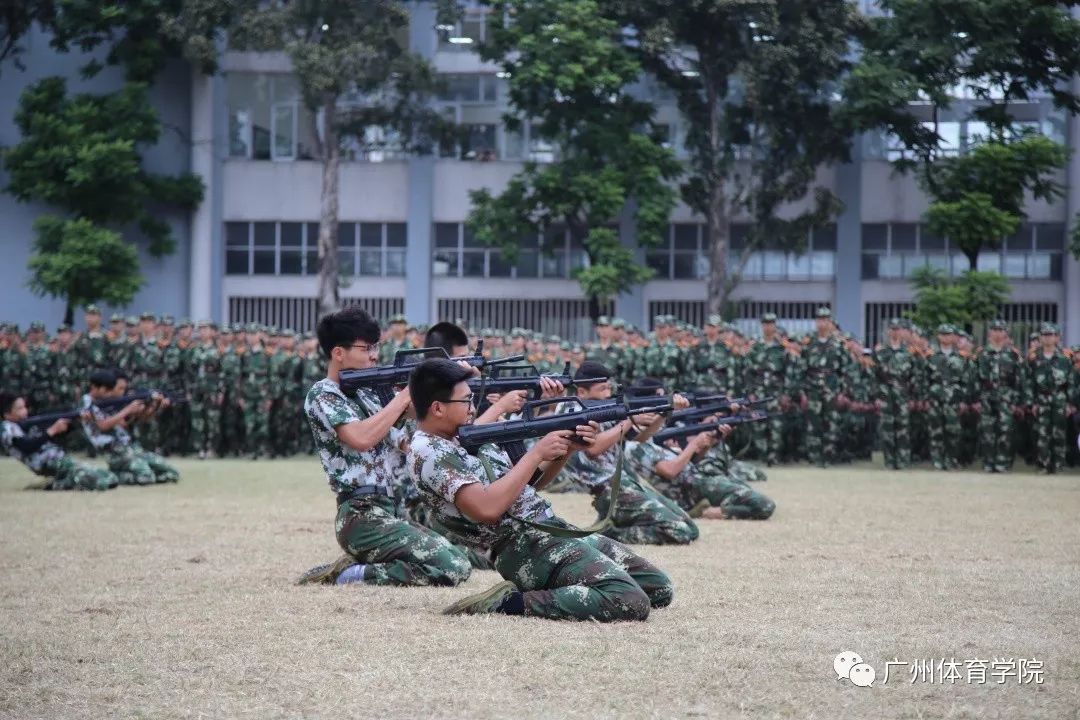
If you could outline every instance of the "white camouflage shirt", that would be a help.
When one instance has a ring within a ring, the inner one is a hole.
[[[63,449],[51,441],[47,441],[36,450],[28,455],[23,453],[13,441],[17,438],[27,437],[20,425],[14,422],[4,420],[0,432],[0,443],[7,454],[25,465],[39,475],[50,476],[55,474],[60,463],[66,455]]]

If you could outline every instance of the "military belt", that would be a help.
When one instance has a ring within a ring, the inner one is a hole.
[[[363,487],[354,488],[341,492],[337,494],[337,501],[338,505],[349,502],[354,499],[371,496],[377,496],[394,497],[391,489],[380,486],[368,485]]]

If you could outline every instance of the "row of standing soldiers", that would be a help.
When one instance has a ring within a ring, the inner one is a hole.
[[[802,338],[791,337],[770,313],[761,318],[762,337],[752,341],[717,316],[710,316],[701,331],[666,315],[654,318],[655,333],[645,334],[617,318],[599,317],[596,342],[580,345],[515,327],[508,334],[491,328],[473,332],[473,346],[482,339],[487,356],[523,355],[542,372],[561,372],[568,361],[574,369],[587,359],[604,363],[622,384],[644,375],[659,378],[668,388],[725,393],[734,397],[769,398],[770,421],[740,427],[730,443],[743,455],[771,464],[807,460],[820,466],[868,458],[874,448],[882,449],[888,467],[901,468],[926,459],[942,470],[964,466],[980,458],[987,472],[1008,470],[1016,453],[1050,473],[1076,461],[1074,413],[1080,402],[1080,354],[1059,347],[1058,328],[1046,324],[1024,353],[1010,344],[1004,323],[990,323],[988,345],[976,348],[967,333],[943,324],[932,341],[900,319],[890,322],[888,341],[871,351],[837,330],[828,307],[817,311],[815,331]],[[212,322],[191,323],[145,313],[140,318],[113,315],[106,330],[97,307],[86,310],[86,331],[78,334],[63,325],[51,340],[40,323],[32,323],[24,338],[12,324],[0,326],[0,389],[26,395],[32,413],[76,405],[91,371],[103,367],[123,369],[134,387],[156,387],[190,399],[139,430],[142,446],[169,454],[273,456],[313,451],[301,409],[305,391],[326,372],[315,338],[253,324],[218,327]],[[384,331],[380,362],[391,363],[397,351],[421,347],[424,329],[394,315]]]

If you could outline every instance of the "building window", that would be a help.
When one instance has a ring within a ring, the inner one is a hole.
[[[569,279],[575,269],[588,266],[589,261],[585,248],[562,227],[549,228],[544,234],[524,238],[520,241],[517,262],[511,265],[505,258],[502,250],[478,243],[463,223],[436,223],[432,271],[435,276],[464,277],[545,278]]]
[[[862,279],[909,279],[918,268],[929,266],[943,270],[953,277],[969,270],[969,261],[959,248],[951,245],[947,239],[933,235],[925,224],[893,223],[889,224],[863,224],[862,229]],[[1065,226],[1058,223],[1022,224],[1015,235],[1004,240],[1001,249],[981,252],[977,259],[977,269],[998,272],[1015,279],[1060,280],[1063,266],[1062,259],[1065,243]]]
[[[318,273],[318,222],[229,222],[225,224],[226,244],[226,275],[313,275]],[[346,276],[405,276],[406,223],[362,223],[345,221],[338,224],[339,273]]]
[[[807,251],[800,255],[775,249],[764,249],[750,253],[741,272],[744,280],[813,280],[832,279],[834,275],[836,236],[835,225],[813,231],[807,237]],[[677,223],[669,226],[669,235],[661,245],[646,252],[646,264],[655,271],[655,279],[691,280],[707,278],[710,268],[710,253],[704,225],[699,223]],[[734,268],[739,261],[749,232],[749,225],[734,224],[729,227],[729,267]]]
[[[297,78],[291,74],[247,73],[229,73],[226,79],[227,101],[229,117],[229,156],[236,158],[284,161],[314,159],[317,145],[315,115],[303,103]]]

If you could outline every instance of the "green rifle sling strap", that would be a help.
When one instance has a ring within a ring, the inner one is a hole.
[[[610,500],[606,516],[586,528],[569,528],[527,520],[513,515],[509,515],[513,520],[556,537],[577,538],[585,537],[602,532],[613,526],[613,517],[620,489],[624,458],[625,438],[619,443],[619,450],[615,471],[610,480]],[[485,470],[489,484],[494,482],[496,478],[490,463],[484,456],[478,455]]]

